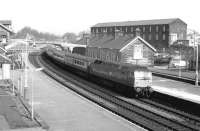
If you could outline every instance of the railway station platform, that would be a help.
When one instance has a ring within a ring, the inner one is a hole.
[[[10,90],[10,81],[2,80],[0,80],[0,130],[9,131],[19,131],[21,130],[26,131],[30,130],[43,131],[43,129],[39,127],[36,121],[30,119],[30,117],[27,112],[26,109],[21,102],[18,95],[13,95]]]
[[[176,68],[177,69],[168,69],[168,67],[166,66],[155,66],[153,67],[149,67],[149,69],[153,72],[162,73],[172,75],[179,77],[187,78],[191,79],[195,79],[195,71],[189,71],[184,69],[180,70]],[[198,77],[200,82],[200,71],[199,73],[199,76]]]
[[[28,83],[27,98],[31,105],[32,97],[33,93],[33,103],[34,109],[47,124],[50,128],[48,129],[51,131],[57,130],[62,131],[67,130],[72,131],[70,130],[77,131],[117,131],[144,131],[145,129],[134,124],[117,115],[116,115],[109,111],[103,108],[83,97],[74,92],[57,82],[53,79],[40,71],[35,71],[35,67],[33,67],[29,62]],[[19,77],[23,75],[23,72],[17,70],[14,74],[15,83],[17,86],[17,81]],[[33,88],[33,92],[31,92]]]
[[[178,81],[164,78],[153,76],[153,86],[154,91],[164,94],[176,97],[182,99],[199,104],[200,104],[200,86],[196,86],[191,84]]]

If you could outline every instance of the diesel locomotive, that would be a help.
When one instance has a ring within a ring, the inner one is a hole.
[[[107,82],[112,83],[113,86],[124,91],[124,90],[133,95],[136,97],[150,97],[153,91],[151,87],[152,85],[152,74],[148,69],[147,67],[143,66],[129,64],[115,63],[107,62],[95,59],[77,54],[67,53],[63,51],[54,49],[55,48],[50,48],[46,49],[45,54],[49,57],[55,62],[59,63],[63,66],[67,66],[73,69],[74,69],[80,73],[84,73],[86,75],[91,78],[96,77],[102,80]]]

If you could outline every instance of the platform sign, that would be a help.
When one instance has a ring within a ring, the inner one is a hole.
[[[133,59],[143,59],[143,45],[139,44],[135,44],[134,46]]]

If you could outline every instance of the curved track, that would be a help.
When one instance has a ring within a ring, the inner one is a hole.
[[[198,118],[190,115],[185,114],[169,108],[169,109],[157,103],[155,103],[150,100],[140,99],[142,100],[129,99],[125,97],[119,95],[92,83],[74,75],[61,68],[54,64],[45,57],[44,56],[42,60],[40,56],[40,62],[46,67],[45,72],[55,79],[59,81],[73,90],[93,101],[102,106],[120,115],[133,122],[138,124],[143,127],[149,130],[159,130],[157,131],[166,130],[187,130],[185,131],[194,130],[200,130],[200,122]],[[38,63],[35,58],[32,55],[30,58],[33,63]],[[36,64],[36,66],[41,66],[38,64]]]

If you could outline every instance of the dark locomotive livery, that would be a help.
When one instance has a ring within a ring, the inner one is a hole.
[[[114,87],[120,88],[123,90],[125,90],[131,94],[134,94],[137,98],[138,96],[145,97],[150,97],[153,91],[151,87],[152,85],[152,74],[147,68],[147,67],[137,65],[127,64],[123,64],[106,62],[98,60],[84,56],[76,54],[68,53],[52,48],[48,48],[45,52],[47,56],[52,58],[55,62],[58,62],[69,67],[74,68],[80,72],[88,75],[89,76],[93,76],[98,77],[106,81],[113,83]]]

